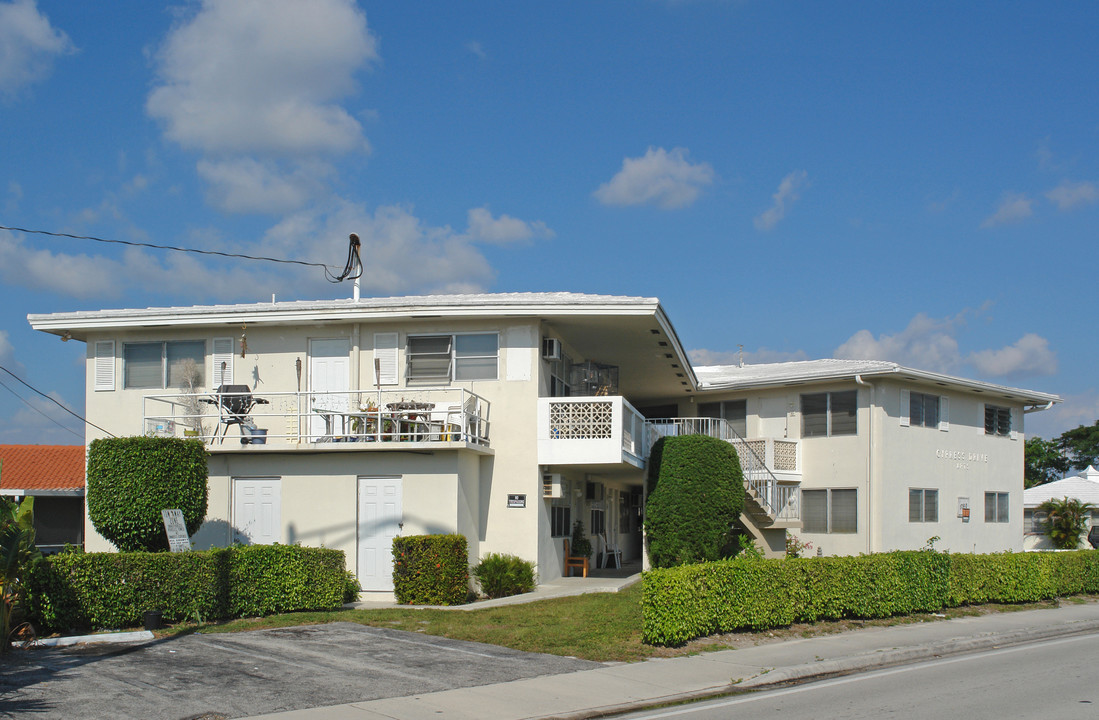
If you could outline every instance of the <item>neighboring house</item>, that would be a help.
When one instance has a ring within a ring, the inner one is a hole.
[[[1099,526],[1099,471],[1090,466],[1076,475],[1066,477],[1060,480],[1025,489],[1023,493],[1024,513],[1024,548],[1028,550],[1035,549],[1051,549],[1055,547],[1045,532],[1045,514],[1037,510],[1040,505],[1049,500],[1074,499],[1093,506],[1089,526],[1080,538],[1082,543],[1092,527]]]
[[[34,497],[34,516],[37,546],[46,553],[59,551],[67,544],[83,546],[85,478],[85,446],[15,445],[0,445],[0,495],[18,500],[27,497]]]
[[[956,551],[1016,548],[1021,537],[1022,423],[1024,408],[1056,402],[1057,397],[875,363],[833,361],[693,370],[658,299],[562,293],[517,293],[383,298],[75,312],[28,316],[33,328],[87,343],[87,420],[114,433],[202,437],[210,452],[210,500],[207,521],[193,539],[199,548],[238,542],[295,542],[343,549],[365,590],[391,590],[391,540],[395,534],[459,532],[468,539],[471,562],[488,552],[509,552],[535,562],[542,582],[562,573],[563,543],[580,519],[599,553],[608,544],[627,562],[641,560],[646,461],[659,435],[703,432],[733,441],[745,470],[748,499],[741,521],[773,554],[782,552],[786,531],[809,521],[807,536],[831,555],[920,546],[934,534]],[[900,528],[914,490],[919,490],[919,526]],[[967,497],[976,509],[971,522],[953,518],[955,498]],[[86,525],[88,550],[109,550],[107,542]],[[982,522],[985,495],[992,497],[993,521]],[[811,489],[802,508],[801,486]],[[89,424],[88,441],[100,436]]]
[[[789,480],[800,480],[802,529],[795,533],[824,554],[854,554],[923,547],[931,537],[939,537],[934,547],[959,552],[989,552],[1022,549],[1023,417],[1031,409],[1044,409],[1060,399],[1055,396],[922,371],[883,361],[818,360],[758,365],[695,368],[703,394],[698,395],[699,414],[724,416],[745,437],[767,443],[767,453],[779,454],[779,444],[788,447]]]

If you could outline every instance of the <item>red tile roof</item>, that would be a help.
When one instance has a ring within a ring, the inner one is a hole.
[[[7,489],[62,491],[83,490],[85,485],[85,446],[29,445],[0,445],[0,492]]]

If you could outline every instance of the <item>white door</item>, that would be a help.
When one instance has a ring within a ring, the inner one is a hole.
[[[402,527],[402,479],[398,477],[360,477],[358,481],[358,558],[357,563],[359,583],[364,591],[389,591],[393,589],[392,574],[392,542]]]
[[[339,414],[348,410],[348,392],[350,388],[350,347],[348,339],[314,339],[309,341],[309,378],[311,423],[310,432],[313,439],[330,439],[332,434],[344,434],[343,417]]]
[[[233,501],[233,509],[231,521],[234,532],[233,541],[244,544],[269,544],[281,541],[281,486],[279,478],[268,478],[246,479],[234,478],[232,487]]]

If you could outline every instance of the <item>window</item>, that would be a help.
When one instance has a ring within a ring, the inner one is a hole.
[[[594,536],[604,534],[606,529],[605,522],[605,510],[597,508],[593,508],[591,511],[590,535]]]
[[[837,392],[805,394],[801,395],[802,427],[802,437],[852,435],[857,433],[856,415],[857,405],[857,390]]]
[[[571,533],[571,507],[564,505],[553,505],[550,510],[551,534],[552,537],[568,537]]]
[[[1033,534],[1044,534],[1046,531],[1046,523],[1048,516],[1045,512],[1041,512],[1034,508],[1024,509],[1024,533]],[[1094,523],[1094,515],[1093,517],[1093,525]]]
[[[741,437],[746,437],[746,399],[721,402],[703,403],[699,405],[699,417],[720,418],[725,419],[736,433]]]
[[[939,396],[915,392],[910,393],[909,410],[910,425],[932,428],[937,428],[939,424],[940,412],[940,400]]]
[[[909,492],[909,522],[938,522],[938,489],[924,489],[912,488]]]
[[[857,489],[820,489],[820,490],[802,490],[802,513],[804,533],[816,533],[850,534],[857,532]]]
[[[985,522],[1005,523],[1009,522],[1009,493],[1003,492],[985,492]]]
[[[1003,436],[1010,436],[1012,428],[1010,408],[999,407],[990,405],[985,405],[985,434]]]
[[[407,378],[413,380],[423,379],[464,380],[495,380],[498,376],[498,361],[499,339],[496,333],[483,334],[412,336],[408,337],[407,356]]]
[[[563,354],[559,360],[554,360],[549,362],[550,384],[549,391],[550,397],[567,397],[572,395],[571,388],[567,379],[571,374],[571,368],[572,364],[571,360],[568,356]]]
[[[204,385],[205,355],[205,341],[195,341],[128,343],[123,346],[123,361],[124,387],[128,389],[161,389],[182,387],[184,378],[183,371],[188,361],[195,361],[199,374],[197,385]]]

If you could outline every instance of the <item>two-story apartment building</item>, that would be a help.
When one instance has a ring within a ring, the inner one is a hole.
[[[208,520],[193,539],[198,548],[240,542],[295,542],[343,549],[366,591],[389,591],[393,535],[456,532],[468,538],[471,563],[487,552],[507,552],[535,561],[543,582],[561,576],[564,540],[581,519],[599,552],[609,544],[626,562],[643,557],[642,526],[646,459],[659,434],[703,432],[733,441],[744,467],[748,499],[742,522],[771,552],[780,552],[791,527],[829,555],[921,546],[933,534],[954,551],[1018,549],[1021,541],[1022,420],[1025,409],[1053,403],[1057,397],[876,363],[828,362],[693,369],[658,299],[559,293],[516,293],[359,299],[91,311],[28,316],[33,328],[87,343],[86,418],[116,436],[142,434],[203,438],[210,452]],[[86,524],[86,548],[105,551],[110,545]],[[88,443],[101,434],[89,423]]]

